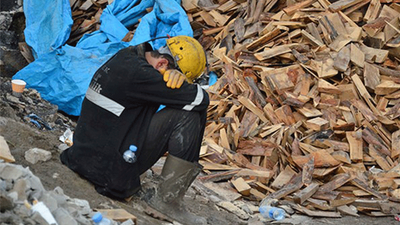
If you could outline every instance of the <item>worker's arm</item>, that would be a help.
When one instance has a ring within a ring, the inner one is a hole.
[[[144,104],[162,104],[172,108],[181,109],[189,111],[198,111],[205,110],[209,103],[208,93],[201,88],[200,85],[194,84],[189,84],[188,82],[184,82],[179,89],[174,89],[167,87],[163,79],[163,77],[159,72],[149,65],[142,65],[135,75],[135,79],[132,88],[133,92],[129,94],[129,97],[132,101]],[[144,74],[146,75],[139,75]]]

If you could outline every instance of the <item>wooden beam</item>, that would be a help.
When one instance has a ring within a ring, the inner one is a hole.
[[[0,136],[0,159],[2,159],[7,162],[15,162],[15,159],[11,153],[8,145],[6,141],[3,136]]]
[[[300,204],[301,204],[309,198],[318,190],[319,186],[317,183],[313,183],[311,184],[302,190],[294,194],[294,195],[293,199],[295,203]]]
[[[351,131],[346,132],[346,137],[350,145],[350,158],[351,160],[356,162],[364,160],[363,159],[363,148],[362,133],[360,129],[359,131],[355,131],[351,132]]]

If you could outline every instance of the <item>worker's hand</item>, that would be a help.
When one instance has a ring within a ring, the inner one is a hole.
[[[172,69],[165,71],[164,75],[163,73],[163,78],[166,83],[166,86],[172,89],[179,89],[182,85],[185,80],[186,80],[186,76],[177,70],[170,70]]]

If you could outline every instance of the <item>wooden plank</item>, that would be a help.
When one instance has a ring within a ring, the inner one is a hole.
[[[386,25],[387,18],[378,18],[374,20],[369,22],[370,23],[365,24],[362,26],[363,30],[367,33],[369,37],[374,37],[374,36],[379,34],[384,28]]]
[[[313,45],[318,47],[319,45],[319,47],[324,46],[324,43],[319,40],[309,33],[307,31],[303,30],[302,29],[301,33],[303,36],[304,37],[310,41]]]
[[[230,0],[231,1],[227,1],[223,4],[218,7],[217,10],[223,13],[227,12],[231,10],[236,6],[239,4],[234,1]]]
[[[234,31],[237,41],[240,42],[244,39],[245,32],[244,19],[240,18],[237,18],[234,23]]]
[[[398,130],[392,133],[392,151],[391,156],[393,159],[398,158],[398,157],[400,154],[400,130]]]
[[[331,44],[329,44],[329,48],[337,52],[338,52],[352,41],[352,38],[347,35],[342,35],[342,34],[335,38]]]
[[[374,20],[378,17],[378,13],[380,12],[381,5],[380,0],[371,0],[370,4],[364,16],[364,21],[368,22]]]
[[[334,190],[340,187],[346,183],[352,180],[352,177],[347,173],[340,173],[342,174],[337,174],[334,178],[327,183],[323,184],[319,189],[319,192],[325,193],[323,192],[329,192]]]
[[[342,213],[345,214],[357,217],[359,217],[358,213],[357,215],[357,210],[349,207],[350,206],[344,205],[337,207],[337,210]]]
[[[348,153],[344,151],[336,151],[331,154],[335,159],[339,161],[347,164],[351,164],[351,160]]]
[[[239,193],[243,194],[241,195],[249,196],[250,194],[251,187],[250,186],[242,177],[239,177],[239,178],[231,180],[231,181],[233,185]]]
[[[205,11],[201,11],[200,14],[201,18],[204,20],[207,25],[212,27],[216,27],[216,23],[214,19],[209,13]]]
[[[365,55],[364,54],[356,45],[352,43],[350,46],[351,50],[351,62],[355,65],[359,67],[364,68]],[[365,70],[364,71],[365,73]]]
[[[6,141],[3,136],[0,136],[0,159],[2,159],[6,162],[15,162],[15,159],[11,153],[8,145]]]
[[[234,170],[219,172],[213,173],[209,175],[200,176],[196,179],[198,179],[205,182],[208,181],[212,182],[216,182],[225,180],[229,180],[230,179],[239,172],[240,169],[236,169],[238,170]]]
[[[182,4],[181,2],[183,8],[184,8],[187,13],[192,13],[197,11],[198,9],[198,4],[197,6],[198,0],[182,0]]]
[[[324,114],[321,111],[315,108],[308,108],[302,107],[304,108],[300,108],[296,110],[299,112],[304,116],[308,118],[312,118],[316,117],[321,116]]]
[[[292,156],[293,161],[300,167],[302,167],[312,158],[310,157],[314,157],[315,162],[314,165],[316,168],[327,167],[332,167],[336,166],[340,164],[340,162],[335,159],[325,150],[319,150],[314,152],[313,152],[306,156],[300,155]],[[314,173],[315,175],[315,170]]]
[[[375,62],[376,63],[382,63],[388,58],[389,52],[390,51],[378,49],[369,47],[364,45],[360,45],[360,50],[364,52],[366,60]]]
[[[375,87],[375,93],[378,95],[387,95],[397,91],[400,89],[400,84],[395,82],[392,80],[385,80],[383,81]]]
[[[336,2],[335,2],[330,5],[329,4],[329,9],[333,12],[341,11],[341,10],[345,9],[362,1],[363,0],[340,0]]]
[[[257,106],[252,102],[248,99],[242,96],[239,96],[238,99],[240,103],[244,105],[244,106],[255,114],[264,122],[268,123],[270,121],[264,116],[264,112],[261,109],[257,108]]]
[[[338,53],[334,61],[333,67],[339,71],[344,72],[348,69],[348,67],[351,57],[350,47],[348,45],[347,47],[343,47]]]
[[[215,10],[211,10],[209,13],[214,19],[216,23],[220,26],[224,26],[227,22],[229,18],[228,16],[221,14]]]
[[[267,198],[278,199],[282,198],[300,189],[303,185],[301,181],[302,180],[302,176],[301,173],[294,176],[291,181],[282,188],[279,190],[267,196],[269,197]]]
[[[296,172],[291,169],[290,166],[286,166],[285,168],[286,169],[279,173],[279,174],[272,183],[271,186],[271,187],[276,189],[280,189],[286,185],[296,174]]]
[[[315,24],[316,23],[308,23],[307,26],[308,30],[310,31],[311,35],[321,43],[324,43],[320,35],[320,33],[317,28]]]
[[[254,54],[255,57],[260,61],[261,61],[272,58],[276,56],[278,56],[285,53],[291,52],[291,48],[289,48],[295,45],[291,44],[288,44],[290,45],[284,45],[271,48],[272,49],[264,50],[263,52]]]
[[[131,214],[124,209],[96,209],[96,211],[100,212],[103,214],[107,216],[107,218],[120,222],[123,222],[130,219],[136,224],[137,220],[137,217]]]
[[[300,53],[295,49],[291,49],[292,54],[293,54],[298,61],[303,64],[309,64],[310,61],[308,57]]]
[[[350,159],[355,162],[362,161],[363,159],[363,149],[362,132],[360,129],[359,131],[355,131],[351,132],[350,131],[346,132],[346,137],[350,145]]]
[[[281,33],[281,30],[276,28],[262,36],[246,46],[248,50],[252,51],[253,50],[257,49],[258,47],[263,45],[267,43],[269,41],[277,36]]]
[[[298,192],[295,193],[293,199],[295,203],[300,204],[301,204],[309,198],[318,190],[319,186],[317,183],[313,183],[311,184],[302,190]]]
[[[354,74],[351,78],[353,82],[360,94],[364,99],[364,100],[369,101],[373,101],[373,99],[369,93],[361,80],[358,75]]]
[[[354,178],[351,182],[356,186],[365,191],[371,194],[380,199],[387,199],[388,197],[383,195],[377,191],[371,188],[365,183],[358,178]]]
[[[301,1],[293,5],[287,7],[282,10],[288,15],[291,15],[300,9],[305,8],[309,6],[315,2],[317,0],[307,0],[305,1]]]
[[[319,79],[318,82],[318,87],[317,89],[319,92],[333,94],[340,94],[341,92],[337,87],[331,84],[325,80],[323,79]]]
[[[308,120],[305,122],[308,129],[311,129],[315,131],[320,131],[325,130],[329,128],[329,121],[326,120],[320,117],[318,117]]]
[[[80,7],[79,9],[85,11],[87,11],[93,4],[92,0],[86,0]]]
[[[364,70],[364,81],[365,87],[369,88],[371,90],[375,90],[376,86],[380,84],[380,76],[379,69],[368,63],[365,63]]]
[[[266,2],[266,0],[260,0],[255,2],[257,3],[257,4],[254,11],[254,15],[253,13],[250,18],[247,20],[245,24],[250,24],[254,22],[259,20],[261,14],[264,8],[264,6]]]
[[[302,182],[303,184],[308,186],[309,185],[312,183],[312,177],[314,169],[314,157],[312,157],[307,163],[303,165],[302,170]]]

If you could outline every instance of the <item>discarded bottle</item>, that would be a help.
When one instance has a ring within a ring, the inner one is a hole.
[[[100,212],[97,212],[92,218],[93,221],[95,225],[112,225],[111,221],[108,218],[104,217],[103,216]]]
[[[137,147],[134,145],[130,145],[128,150],[125,151],[123,155],[124,160],[129,163],[135,163],[137,161],[136,150],[137,152]]]
[[[280,208],[267,205],[262,205],[264,206],[260,206],[259,211],[261,215],[265,218],[267,218],[275,220],[281,220],[285,218],[285,212],[284,210]]]

